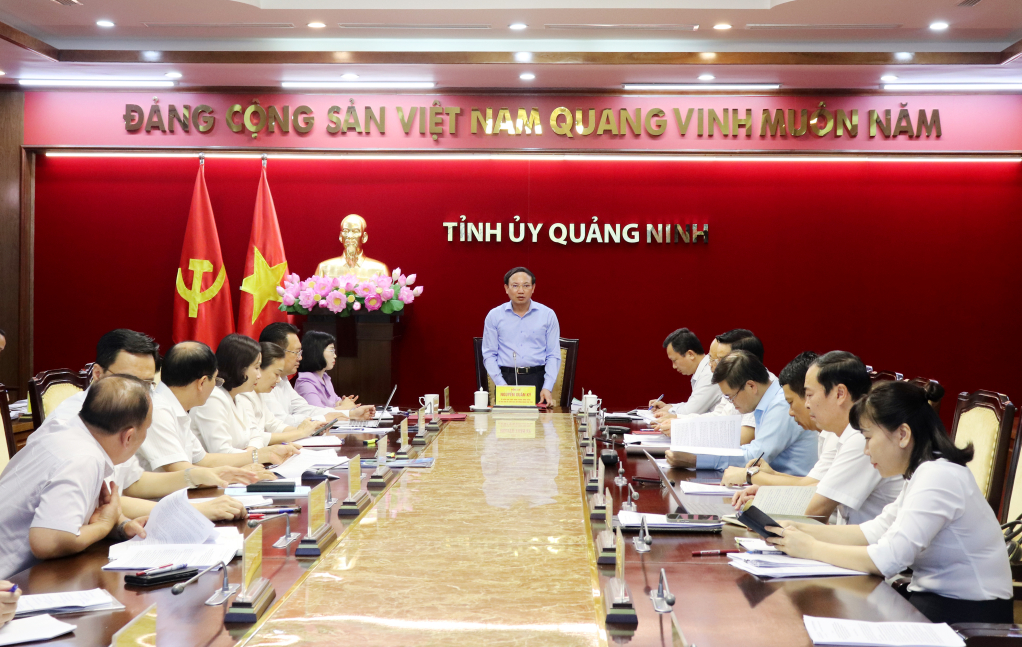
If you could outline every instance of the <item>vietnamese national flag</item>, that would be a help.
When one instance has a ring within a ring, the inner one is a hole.
[[[277,218],[264,166],[256,196],[256,202],[241,291],[238,327],[238,332],[257,339],[263,328],[270,323],[288,321],[288,314],[279,310],[282,300],[277,291],[287,273],[287,264]]]
[[[194,340],[203,342],[215,349],[223,337],[234,332],[233,307],[213,213],[204,177],[204,168],[200,162],[187,223],[177,276],[174,303],[173,342]]]

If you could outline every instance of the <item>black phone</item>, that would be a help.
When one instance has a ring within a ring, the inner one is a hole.
[[[769,526],[780,528],[781,524],[774,520],[768,515],[754,505],[750,505],[747,509],[739,512],[736,515],[737,520],[764,538],[771,537],[780,537],[780,535],[765,529]]]
[[[143,575],[129,574],[125,575],[125,583],[130,585],[146,587],[187,580],[194,576],[198,573],[198,569],[186,567],[157,574],[151,576],[147,575]]]
[[[694,514],[676,513],[669,513],[666,517],[667,522],[672,523],[683,523],[696,524],[700,523],[711,524],[718,524],[722,521],[719,515]]]

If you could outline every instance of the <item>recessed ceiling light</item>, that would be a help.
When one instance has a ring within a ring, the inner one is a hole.
[[[28,87],[88,87],[111,88],[165,88],[174,86],[173,81],[151,80],[129,80],[107,79],[20,79],[18,84]]]
[[[948,22],[938,21],[930,24],[929,28],[934,31],[943,31],[949,28]]]
[[[2,76],[6,75],[6,72],[5,72],[1,70],[0,71],[0,76]]]
[[[514,55],[515,60],[518,62],[531,62],[534,55],[530,52],[516,52]]]
[[[311,22],[306,25],[310,28],[319,29],[324,28],[326,27],[325,23],[317,21],[313,21],[315,22]]]
[[[705,73],[707,74],[702,74],[697,77],[701,81],[710,81],[715,79],[715,76],[711,74]]]
[[[896,52],[894,55],[895,59],[899,61],[911,61],[914,57],[914,53],[910,52]]]
[[[431,82],[364,82],[360,81],[350,82],[343,81],[333,82],[301,81],[295,82],[282,82],[281,86],[286,89],[431,89],[435,87],[435,83]]]
[[[719,30],[728,30],[732,28],[732,25],[725,23],[719,23],[714,25],[714,29]]]
[[[527,28],[527,25],[524,23],[513,23],[509,25],[509,29],[516,30],[523,30]]]
[[[1022,90],[1022,83],[894,83],[882,85],[884,90],[903,91],[954,91],[963,92],[986,91],[1015,91]]]
[[[182,77],[182,74],[179,72],[166,72],[165,77],[172,79],[178,79]]]
[[[525,73],[520,74],[519,78],[526,81],[530,81],[535,79],[535,74],[529,72],[525,72]]]
[[[891,74],[885,74],[880,77],[882,81],[888,82],[892,82],[897,80],[899,78],[895,75]]]
[[[623,89],[636,91],[698,91],[702,92],[709,91],[751,91],[776,90],[780,88],[780,84],[623,84]]]
[[[341,75],[342,79],[351,81],[359,78],[359,75],[352,73],[346,73]]]
[[[115,26],[113,22],[109,20],[104,19],[96,21],[96,25],[102,27],[107,28],[111,28]]]

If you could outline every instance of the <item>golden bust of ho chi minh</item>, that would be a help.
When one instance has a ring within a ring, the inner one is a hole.
[[[360,216],[356,214],[351,214],[342,219],[339,239],[344,246],[344,252],[342,256],[326,260],[319,264],[315,273],[317,276],[340,277],[351,274],[361,279],[369,278],[378,274],[389,275],[390,271],[384,263],[364,256],[363,245],[367,242],[366,221]]]

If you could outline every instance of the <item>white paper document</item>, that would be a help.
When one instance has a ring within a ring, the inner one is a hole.
[[[258,495],[240,495],[231,497],[239,502],[247,508],[264,506],[272,504],[272,500],[268,498]],[[209,502],[214,500],[214,498],[209,498],[189,499],[189,503],[193,505]]]
[[[246,486],[237,485],[232,485],[225,489],[225,493],[233,498],[238,498],[257,495],[266,498],[274,499],[281,498],[303,498],[308,497],[311,491],[311,487],[307,486],[300,486],[300,479],[281,479],[274,482],[288,481],[297,483],[294,490],[289,492],[260,492],[253,494],[247,491]]]
[[[756,538],[740,537],[735,540],[737,545],[741,548],[750,553],[755,553],[779,555],[784,553],[761,538]]]
[[[328,435],[315,436],[304,438],[296,441],[293,443],[304,447],[341,447],[343,443],[342,439],[335,435]]]
[[[670,438],[663,434],[623,434],[622,441],[626,444],[640,444],[644,446],[657,446],[670,447]]]
[[[966,643],[947,623],[871,622],[807,616],[803,616],[806,629],[814,644],[827,645],[843,645],[890,647],[964,647]]]
[[[730,565],[761,578],[793,578],[865,575],[863,572],[842,568],[817,561],[790,557],[785,555],[746,553],[728,554]]]
[[[760,486],[753,500],[753,504],[760,510],[768,515],[794,515],[798,516],[805,515],[808,506],[816,490],[816,486]]]
[[[272,468],[273,472],[279,475],[284,479],[293,479],[299,482],[303,474],[318,467],[327,467],[343,465],[347,463],[348,458],[338,456],[334,450],[315,450],[307,449],[288,458],[284,463]]]
[[[635,409],[627,413],[628,415],[648,422],[656,421],[656,418],[655,414],[647,409]]]
[[[741,456],[745,454],[740,446],[741,438],[741,415],[732,416],[690,416],[671,420],[671,449],[695,454],[725,456]]]
[[[24,643],[48,640],[76,630],[76,626],[55,619],[48,614],[41,615],[13,620],[0,630],[0,646],[15,645]]]
[[[651,529],[664,530],[673,530],[697,528],[703,528],[709,531],[721,527],[723,522],[716,524],[711,524],[703,523],[695,524],[680,522],[668,522],[666,515],[649,514],[622,510],[616,515],[620,524],[623,529],[638,529],[641,524],[642,516],[646,517],[647,527]]]
[[[96,588],[91,590],[29,595],[23,595],[19,598],[15,617],[19,618],[43,613],[58,614],[121,609],[126,608],[105,590]]]
[[[123,550],[116,559],[103,566],[103,570],[135,570],[139,571],[163,566],[167,564],[184,565],[190,568],[204,568],[222,562],[230,562],[237,554],[237,547],[217,544],[193,545],[155,545],[149,546],[136,544]]]
[[[741,489],[728,486],[722,486],[718,484],[714,484],[700,483],[691,481],[679,480],[676,484],[683,493],[691,495],[733,496],[735,492]]]
[[[125,543],[137,543],[149,545],[166,544],[200,544],[214,542],[217,535],[214,524],[199,512],[187,499],[187,490],[179,490],[161,499],[152,510],[145,527],[147,537],[143,540],[137,536]]]

